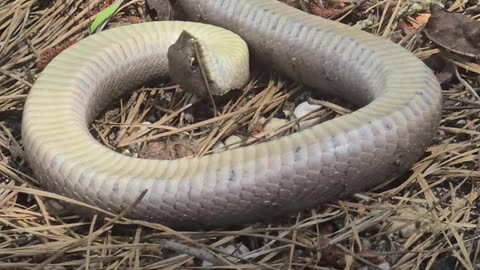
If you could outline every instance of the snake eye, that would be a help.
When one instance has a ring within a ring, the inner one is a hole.
[[[197,69],[198,67],[198,62],[196,58],[197,57],[191,57],[190,60],[190,67],[192,71]]]

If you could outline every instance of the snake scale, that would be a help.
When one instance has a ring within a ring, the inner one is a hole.
[[[188,17],[188,22],[172,21],[143,23],[118,27],[87,37],[64,51],[49,64],[34,84],[25,105],[22,126],[22,135],[28,161],[44,189],[117,213],[128,207],[143,190],[148,191],[128,217],[158,222],[177,228],[195,228],[230,225],[258,221],[316,206],[366,190],[408,170],[426,150],[439,126],[442,104],[441,89],[432,71],[412,54],[397,44],[349,26],[308,14],[275,0],[177,0]],[[269,67],[322,93],[335,95],[360,107],[356,111],[275,140],[200,157],[174,160],[151,160],[128,157],[104,147],[89,133],[89,124],[110,103],[149,80],[168,76],[168,49],[184,30],[205,41],[205,54],[211,54],[208,62],[212,69],[209,79],[218,79],[220,88],[246,78],[244,64],[248,65],[248,55]]]

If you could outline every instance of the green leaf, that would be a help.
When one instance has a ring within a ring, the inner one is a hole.
[[[91,24],[89,28],[89,32],[90,34],[94,34],[101,26],[106,24],[109,20],[118,10],[118,9],[123,1],[124,0],[116,0],[116,1],[106,8],[97,14],[96,18],[95,19]]]

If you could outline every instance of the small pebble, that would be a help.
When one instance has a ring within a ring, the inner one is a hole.
[[[309,104],[308,102],[303,102],[298,105],[295,109],[293,113],[296,118],[300,118],[308,114],[313,111],[323,107],[320,105]],[[319,123],[320,119],[309,119],[311,120],[306,120],[299,123],[300,130],[306,129]]]
[[[228,148],[233,148],[238,147],[239,143],[242,142],[242,138],[238,136],[234,135],[233,135],[225,139],[224,143],[227,147]]]
[[[223,150],[222,148],[226,146],[225,145],[224,143],[220,141],[221,142],[217,142],[212,148],[213,152],[219,152]]]
[[[111,132],[108,136],[109,141],[111,142],[115,140],[116,140],[117,135],[116,132]]]
[[[391,220],[390,230],[399,232],[399,236],[405,239],[410,238],[414,234],[420,231],[425,229],[431,222],[427,217],[423,217],[421,216],[429,212],[425,208],[418,206],[412,206],[412,207],[399,210],[397,215],[398,219]]]
[[[405,239],[407,239],[411,237],[417,230],[416,225],[413,223],[412,223],[401,229],[400,230],[400,236]]]
[[[235,256],[240,257],[244,254],[250,252],[249,248],[242,244],[233,245],[231,244],[224,247],[220,247],[219,249],[225,253],[228,254]],[[203,267],[208,266],[212,266],[213,264],[209,262],[205,261],[203,261],[202,265]],[[234,258],[233,261],[236,261]]]
[[[451,205],[455,208],[459,209],[463,207],[465,207],[466,201],[467,200],[458,197],[454,197],[452,200],[452,201]]]
[[[464,119],[461,119],[457,121],[457,125],[464,125],[468,122]]]
[[[232,255],[236,255],[239,256],[249,252],[250,251],[245,245],[241,244],[237,245],[229,245],[224,248],[223,251],[227,253]]]
[[[140,132],[143,132],[149,130],[149,127],[146,126],[153,124],[152,123],[148,121],[145,121],[140,124],[142,125],[139,129]]]
[[[391,267],[389,263],[388,262],[384,262],[380,264],[379,263],[378,268],[379,268],[383,270],[387,270],[391,269]]]
[[[184,116],[185,122],[188,123],[193,123],[195,119],[193,115],[194,114],[189,113],[185,113]]]
[[[50,213],[53,214],[61,214],[68,210],[66,207],[56,200],[52,200],[54,199],[45,201],[45,206]]]
[[[258,123],[263,125],[265,123],[266,119],[265,117],[260,117],[258,121]]]
[[[284,115],[287,117],[291,116],[292,112],[288,110],[283,110]]]
[[[264,130],[267,132],[272,132],[288,123],[288,120],[284,119],[277,118],[273,118],[265,125]]]

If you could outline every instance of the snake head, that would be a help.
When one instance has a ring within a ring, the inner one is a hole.
[[[205,97],[209,95],[209,91],[214,95],[217,91],[217,84],[212,79],[211,72],[211,68],[206,56],[205,49],[201,42],[191,34],[186,31],[183,31],[175,43],[169,47],[167,56],[168,58],[169,74],[171,79],[185,90],[194,94],[200,97]]]

